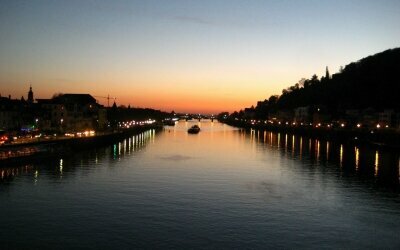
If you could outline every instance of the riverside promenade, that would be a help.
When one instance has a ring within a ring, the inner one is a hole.
[[[0,145],[0,168],[5,164],[27,160],[31,160],[73,153],[77,150],[90,148],[96,146],[107,145],[123,139],[130,136],[152,129],[160,129],[162,126],[155,124],[136,126],[126,129],[115,131],[97,133],[94,135],[75,137],[63,136],[45,139],[35,139],[19,143]]]
[[[387,128],[376,129],[372,128],[363,128],[333,127],[327,127],[304,126],[289,124],[282,124],[278,125],[276,124],[254,123],[254,124],[246,122],[227,120],[221,120],[220,122],[236,127],[246,129],[251,129],[285,133],[294,134],[326,140],[333,140],[357,144],[366,144],[375,147],[398,150],[400,149],[400,131],[395,129]]]

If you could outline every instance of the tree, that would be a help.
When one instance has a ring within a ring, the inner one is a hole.
[[[328,66],[326,66],[326,71],[325,78],[326,80],[330,79],[330,74],[329,73]]]
[[[311,78],[311,81],[313,84],[318,82],[319,80],[318,81],[318,77],[315,73]]]
[[[268,101],[269,105],[276,105],[277,101],[278,101],[279,97],[278,95],[273,95],[269,97]]]

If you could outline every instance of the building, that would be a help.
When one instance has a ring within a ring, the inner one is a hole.
[[[41,114],[39,119],[39,123],[42,130],[48,130],[64,132],[76,132],[90,130],[104,129],[106,124],[106,118],[105,111],[102,106],[97,103],[96,99],[89,94],[62,94],[49,99],[36,99],[41,110]]]
[[[0,96],[0,129],[3,130],[26,133],[36,129],[35,117],[37,114],[37,108],[34,103],[32,87],[31,85],[30,87],[27,100],[22,96],[21,99],[11,99],[11,95],[8,98]]]
[[[0,97],[0,129],[3,130],[9,131],[10,130],[18,130],[21,128],[22,124],[23,123],[21,114],[23,113],[23,101],[19,100],[12,100],[10,95],[7,99],[7,97]]]
[[[367,108],[362,111],[362,122],[363,126],[367,127],[371,127],[372,128],[376,126],[379,120],[379,114],[375,109],[371,108]]]
[[[384,110],[384,111],[379,113],[378,116],[379,116],[378,121],[380,124],[386,126],[386,125],[391,127],[396,125],[395,119],[396,121],[396,115],[394,111],[395,110]]]
[[[33,104],[34,100],[32,88],[31,84],[30,86],[30,89],[28,93],[28,96],[27,101],[29,104]]]
[[[362,122],[363,119],[362,119],[360,111],[357,109],[347,109],[346,111],[345,109],[345,114],[344,119],[346,123],[351,125],[363,123]]]
[[[294,121],[297,123],[306,123],[310,122],[310,107],[308,106],[304,106],[306,107],[299,107],[294,110]]]
[[[294,119],[294,115],[292,110],[279,110],[275,116],[275,117],[278,122],[289,122],[291,123]]]
[[[245,108],[244,111],[244,118],[247,119],[254,119],[256,115],[256,113],[254,107],[250,107],[252,108]]]

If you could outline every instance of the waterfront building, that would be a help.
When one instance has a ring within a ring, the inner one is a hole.
[[[277,114],[276,115],[276,119],[281,122],[292,122],[294,119],[294,115],[292,110],[278,110]]]
[[[9,131],[10,130],[16,130],[20,128],[22,123],[22,117],[21,117],[23,105],[21,100],[12,100],[10,95],[7,99],[7,97],[0,97],[0,129],[3,130]]]
[[[379,118],[379,113],[373,108],[367,108],[362,111],[362,118],[361,116],[362,124],[366,127],[370,127],[372,128],[376,126],[378,122]]]
[[[310,122],[310,108],[309,106],[305,106],[303,107],[299,107],[294,110],[294,122],[298,123],[302,123],[302,122],[306,123]]]
[[[360,111],[357,109],[349,109],[345,110],[345,121],[349,124],[360,124],[362,122],[362,118],[360,116]]]
[[[106,115],[104,115],[103,107],[97,103],[96,99],[89,94],[61,94],[50,99],[37,99],[39,105],[41,110],[41,114],[40,125],[43,130],[52,130],[64,132],[70,132],[81,131],[91,129],[103,129],[106,123]]]
[[[380,125],[386,125],[391,127],[395,125],[395,114],[394,110],[383,110],[385,111],[381,112],[378,114],[379,116],[378,122],[382,124]]]
[[[312,121],[314,125],[318,125],[319,126],[322,124],[326,124],[331,122],[332,120],[332,116],[328,111],[326,107],[322,105],[318,105],[313,107]]]
[[[27,99],[26,101],[23,95],[20,99],[11,99],[11,96],[8,96],[8,98],[0,96],[0,129],[9,131],[18,132],[30,132],[37,128],[35,121],[38,112],[37,108],[34,103],[32,87],[31,85],[29,90]]]
[[[254,107],[250,107],[252,108],[245,108],[244,111],[244,118],[247,119],[254,119],[256,114]]]

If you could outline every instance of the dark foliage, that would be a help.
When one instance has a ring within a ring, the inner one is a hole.
[[[278,96],[272,96],[267,100],[261,102],[255,107],[256,117],[264,117],[270,113],[274,113],[278,110],[286,110],[293,109],[297,107],[308,106],[312,107],[321,106],[326,107],[327,111],[333,115],[343,112],[346,109],[361,109],[372,108],[377,110],[392,109],[400,111],[400,48],[385,51],[362,59],[357,62],[351,63],[345,67],[338,73],[330,76],[327,68],[326,76],[319,79],[315,74],[309,79],[303,79],[298,83],[282,91],[282,95]]]

